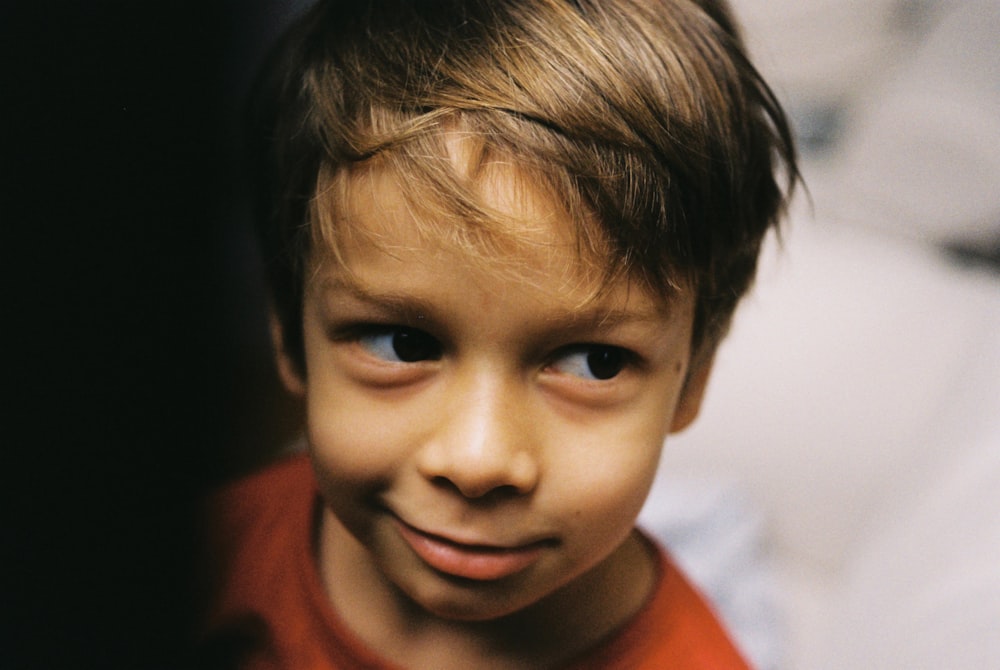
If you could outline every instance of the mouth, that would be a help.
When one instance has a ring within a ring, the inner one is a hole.
[[[436,571],[454,577],[477,581],[496,581],[523,571],[538,561],[546,548],[553,543],[549,540],[542,540],[518,546],[510,547],[462,543],[417,529],[397,519],[396,526],[401,537],[421,560]]]

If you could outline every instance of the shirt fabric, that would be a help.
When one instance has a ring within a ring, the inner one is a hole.
[[[322,506],[309,458],[297,455],[227,487],[212,498],[207,519],[209,536],[208,576],[215,594],[209,609],[203,655],[205,665],[214,668],[322,670],[392,670],[397,669],[360,641],[346,626],[328,600],[315,559],[315,532]],[[643,608],[606,641],[563,666],[563,670],[634,669],[723,670],[748,668],[707,603],[677,568],[664,549],[659,549],[659,582]]]

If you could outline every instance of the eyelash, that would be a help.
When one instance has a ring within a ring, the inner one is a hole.
[[[602,344],[580,344],[566,347],[558,351],[548,367],[588,381],[599,382],[610,381],[617,377],[628,368],[635,365],[637,357],[633,352],[618,346]],[[584,356],[583,360],[578,360],[576,365],[564,365],[567,361],[580,356]],[[582,374],[581,366],[585,366],[587,375]],[[574,367],[575,371],[565,369]]]
[[[331,340],[343,342],[354,342],[375,358],[395,364],[405,365],[440,360],[444,353],[444,347],[436,337],[420,329],[402,325],[386,324],[357,324],[340,328],[331,333]],[[562,347],[553,354],[545,368],[590,382],[600,383],[613,380],[629,368],[638,365],[639,357],[633,351],[614,345],[594,343],[582,343]],[[415,347],[408,352],[399,350],[398,336],[413,338],[406,346]],[[365,341],[390,336],[392,341],[382,343],[382,346],[367,346]],[[586,357],[576,365],[565,365],[566,361],[581,355]],[[392,353],[398,360],[394,360],[387,355],[386,347],[391,347]],[[591,358],[596,355],[602,355],[603,359],[595,360]],[[581,365],[586,366],[586,374],[582,374]],[[606,366],[604,370],[594,368],[598,366]]]
[[[404,326],[367,326],[357,330],[353,338],[370,353],[381,359],[397,363],[415,363],[425,361],[439,360],[442,355],[442,347],[439,341],[431,335],[421,330]],[[382,343],[383,347],[366,346],[365,340],[373,340],[385,337],[392,338],[389,342]],[[386,345],[392,350],[392,354],[400,360],[392,361],[387,354]]]

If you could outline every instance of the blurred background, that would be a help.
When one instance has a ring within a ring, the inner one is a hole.
[[[644,515],[648,526],[659,530],[711,593],[753,659],[763,668],[884,669],[995,667],[1000,656],[1000,407],[1000,4],[993,0],[732,0],[756,61],[793,118],[800,144],[806,189],[799,192],[781,243],[766,248],[756,290],[738,312],[730,338],[721,348],[702,415],[689,432],[668,441],[655,494]]]
[[[273,379],[264,326],[264,304],[241,190],[238,148],[240,100],[264,41],[258,31],[275,29],[266,3],[207,0],[159,3],[4,0],[0,5],[0,220],[4,297],[4,394],[0,505],[3,522],[0,569],[0,668],[190,668],[191,632],[198,594],[196,501],[207,487],[263,461],[296,418]]]
[[[994,0],[735,0],[752,53],[795,121],[808,191],[800,191],[782,241],[767,248],[757,289],[741,310],[720,356],[703,415],[692,430],[668,442],[660,479],[642,519],[673,548],[723,611],[748,654],[763,668],[986,668],[1000,656],[1000,194],[1000,8]],[[8,0],[0,5],[0,215],[5,293],[6,433],[2,446],[3,502],[1,668],[170,668],[191,666],[190,628],[197,598],[197,499],[207,488],[265,462],[295,435],[298,408],[280,392],[271,367],[263,295],[240,174],[239,123],[241,101],[265,47],[306,1],[273,0],[148,3]]]

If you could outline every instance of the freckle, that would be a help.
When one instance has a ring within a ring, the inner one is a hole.
[[[680,360],[676,360],[674,366],[674,371],[679,374],[682,371],[683,367],[683,362]]]

